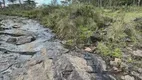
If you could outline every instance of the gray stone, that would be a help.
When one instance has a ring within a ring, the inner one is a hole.
[[[11,27],[16,28],[20,28],[20,25],[14,25]]]
[[[142,50],[135,50],[137,51],[133,51],[132,53],[134,56],[142,58]]]
[[[16,42],[17,45],[19,45],[31,42],[35,40],[35,37],[31,36],[22,36],[24,37],[19,37]]]
[[[35,37],[31,36],[21,36],[23,37],[14,38],[10,38],[6,41],[9,43],[11,43],[19,45],[27,43],[29,43],[35,40]]]
[[[20,71],[14,73],[16,74],[13,75],[13,79],[11,80],[54,80],[53,77],[53,71],[52,64],[52,60],[51,60],[47,58],[45,53],[43,52],[45,51],[41,52],[42,56],[39,56],[28,61],[26,63],[24,66],[25,69],[22,68]]]
[[[56,62],[55,60],[54,70],[55,74],[54,75],[55,80],[91,80],[90,73],[89,75],[88,71],[92,71],[92,68],[85,63],[87,63],[86,60],[85,60],[82,58],[81,58],[74,56],[68,55],[65,55],[61,56]]]
[[[124,80],[135,80],[135,78],[129,75],[124,75],[126,76],[122,76],[121,79]]]
[[[47,59],[49,58],[43,58],[43,56],[37,55],[35,51],[36,49],[37,53],[42,47],[46,47],[48,45],[43,43],[46,43],[44,42],[52,38],[54,36],[49,31],[45,31],[48,29],[42,27],[40,24],[35,21],[21,18],[14,17],[10,17],[4,16],[5,20],[3,20],[1,21],[3,30],[1,32],[0,30],[0,35],[1,35],[0,39],[2,39],[0,47],[1,51],[0,56],[0,80],[53,80],[52,73],[49,72],[54,70],[51,69],[52,61],[52,60]],[[34,54],[30,55],[24,55],[26,54],[30,54],[28,53],[32,51],[34,51]],[[33,59],[33,57],[31,57],[36,54],[37,59]],[[35,39],[37,35],[39,37],[38,40]],[[12,26],[16,24],[21,25],[19,26]],[[59,44],[55,45],[55,46],[59,45],[62,46]],[[31,42],[35,40],[35,42]],[[42,58],[44,59],[38,59],[41,58]],[[50,42],[51,44],[53,43],[51,42]],[[49,44],[48,48],[50,46]],[[8,44],[11,43],[13,44]],[[23,24],[24,23],[26,24]],[[15,45],[16,44],[18,45]]]
[[[8,75],[4,75],[3,78],[3,80],[10,80],[10,77]]]
[[[10,38],[6,41],[9,43],[11,43],[15,44],[17,40],[16,38]]]
[[[94,61],[94,65],[96,65],[96,68],[97,72],[104,72],[108,70],[106,70],[107,68],[106,62],[99,56],[94,54],[92,56]]]
[[[140,74],[134,71],[132,71],[131,74],[132,75],[137,78],[137,79],[142,80],[142,74]]]
[[[142,74],[142,68],[138,68],[138,72]]]

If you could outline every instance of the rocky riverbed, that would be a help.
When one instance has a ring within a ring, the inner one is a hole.
[[[45,28],[37,21],[29,19],[18,17],[12,16],[14,17],[8,16],[0,16],[0,80],[117,80],[116,76],[108,71],[107,69],[106,62],[99,56],[95,54],[91,54],[87,52],[75,51],[71,51],[63,47],[60,40],[56,39],[55,38],[55,34],[53,34],[51,30],[47,28]],[[123,80],[135,80],[134,77],[129,76],[131,75],[127,75],[123,77]]]

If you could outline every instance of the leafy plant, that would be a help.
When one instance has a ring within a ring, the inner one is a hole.
[[[99,42],[97,48],[103,56],[110,56],[120,58],[122,57],[122,52],[120,48],[115,47],[114,48],[111,44],[107,45],[105,43]]]

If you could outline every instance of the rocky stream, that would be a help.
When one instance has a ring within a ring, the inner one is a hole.
[[[60,40],[56,39],[54,32],[53,34],[51,29],[45,28],[37,21],[30,19],[23,18],[14,16],[0,16],[0,68],[0,80],[117,80],[114,76],[114,75],[108,72],[107,69],[106,62],[99,56],[95,54],[91,54],[87,52],[83,52],[71,51],[63,47]],[[132,80],[134,79],[130,79],[128,80]]]

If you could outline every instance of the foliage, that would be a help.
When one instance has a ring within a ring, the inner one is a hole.
[[[120,58],[122,57],[122,52],[120,48],[114,47],[113,48],[112,44],[106,44],[102,42],[99,42],[97,48],[103,56],[110,56]]]

